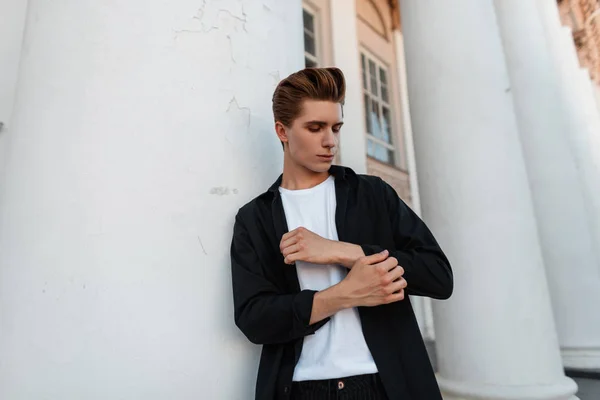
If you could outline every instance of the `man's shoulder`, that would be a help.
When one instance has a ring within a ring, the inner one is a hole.
[[[386,182],[381,178],[374,175],[360,173],[356,173],[352,168],[343,166],[335,166],[335,171],[334,175],[341,175],[350,182],[360,187],[365,185],[379,187]]]
[[[268,191],[257,196],[239,208],[236,218],[245,221],[251,221],[256,215],[264,212],[269,206],[270,202],[267,198],[268,197]]]
[[[381,177],[373,175],[363,174],[357,174],[356,176],[359,181],[363,184],[369,185],[372,186],[380,187],[385,184],[385,182]]]
[[[265,215],[266,212],[270,214],[271,206],[273,199],[273,194],[268,190],[255,197],[239,208],[236,216],[236,220],[252,224],[261,215]]]
[[[355,177],[357,190],[363,192],[371,192],[377,195],[381,195],[389,184],[379,176],[367,174],[356,174]]]
[[[397,200],[399,195],[393,186],[382,178],[378,176],[366,174],[356,174],[357,186],[357,191],[361,195],[374,196],[372,197],[380,200],[382,199],[387,202]]]

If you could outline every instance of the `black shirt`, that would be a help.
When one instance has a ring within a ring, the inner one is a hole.
[[[270,189],[241,208],[236,216],[231,251],[235,323],[251,342],[263,345],[256,386],[256,400],[289,399],[294,369],[302,351],[303,337],[312,334],[329,321],[329,318],[309,326],[315,290],[301,290],[295,267],[286,264],[279,248],[281,238],[288,230],[279,190],[281,175]],[[337,204],[335,218],[339,240],[361,246],[367,256],[387,249],[405,270],[404,277],[408,283],[406,294],[448,299],[453,291],[453,276],[449,262],[426,225],[398,196],[393,188],[378,177],[356,174],[348,168],[333,165],[329,172],[334,175]],[[441,400],[441,396],[408,295],[404,300],[392,304],[358,308],[364,336],[390,400]]]

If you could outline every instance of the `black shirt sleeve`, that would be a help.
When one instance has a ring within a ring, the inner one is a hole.
[[[327,318],[309,326],[314,296],[316,291],[304,290],[294,294],[284,294],[271,282],[264,275],[262,266],[250,239],[249,234],[238,214],[235,222],[231,250],[231,258],[234,310],[235,323],[251,342],[258,344],[273,344],[289,342],[312,334],[331,319]]]
[[[406,290],[407,294],[431,297],[437,299],[446,299],[451,296],[453,289],[453,273],[448,260],[425,223],[403,202],[392,187],[384,181],[380,180],[387,210],[391,221],[396,249],[390,251],[390,255],[396,258],[405,271],[404,277],[408,284]],[[361,245],[366,256],[385,250],[382,246],[375,245]]]

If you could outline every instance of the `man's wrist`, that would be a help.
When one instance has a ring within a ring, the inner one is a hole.
[[[361,246],[349,243],[343,242],[336,242],[335,259],[335,263],[343,266],[347,268],[351,268],[358,259],[365,256]]]
[[[321,291],[317,292],[314,297],[310,324],[313,324],[333,315],[344,309],[355,307],[352,299],[345,293],[344,286],[340,283]]]

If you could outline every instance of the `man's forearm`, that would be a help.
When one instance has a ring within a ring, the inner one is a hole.
[[[313,300],[313,306],[311,314],[310,323],[311,325],[331,316],[344,309],[353,307],[354,305],[351,300],[341,289],[340,285],[338,284],[316,293]]]
[[[335,253],[335,258],[334,263],[341,265],[347,268],[351,268],[358,259],[365,256],[365,254],[361,246],[349,243],[343,242],[336,242]]]

